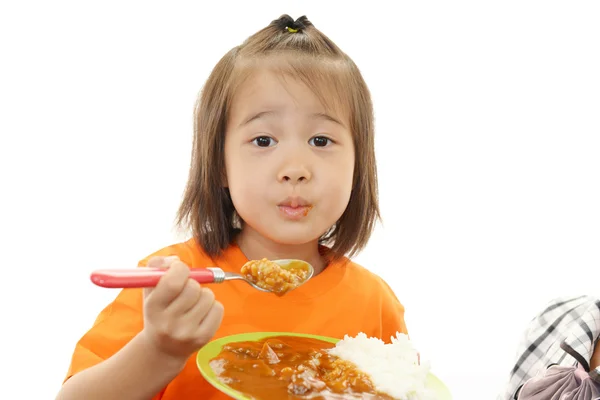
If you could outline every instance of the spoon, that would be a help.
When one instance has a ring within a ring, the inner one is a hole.
[[[152,287],[156,286],[161,277],[166,273],[167,269],[163,268],[145,268],[125,269],[113,269],[97,270],[92,273],[90,278],[95,285],[107,288],[139,288]],[[243,275],[238,273],[226,272],[219,268],[210,267],[212,268],[190,268],[190,274],[189,278],[195,280],[200,283],[220,283],[231,280],[243,280],[257,290],[264,292],[270,292],[277,293],[260,286]],[[306,279],[294,287],[295,288],[303,284],[313,276],[314,272],[312,265],[304,261],[292,259],[271,260],[285,270],[289,270],[302,268],[308,270],[308,274]]]

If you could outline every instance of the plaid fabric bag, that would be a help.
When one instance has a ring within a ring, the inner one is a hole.
[[[567,367],[556,365],[551,366],[544,371],[541,375],[530,379],[521,386],[516,395],[516,399],[521,400],[600,400],[600,382],[596,371],[590,373],[584,369],[583,365],[579,364],[575,367]]]
[[[504,390],[496,399],[501,400],[591,400],[596,399],[594,391],[600,389],[600,379],[597,372],[589,370],[589,363],[600,334],[600,299],[589,296],[553,299],[530,323],[518,347],[517,357]]]

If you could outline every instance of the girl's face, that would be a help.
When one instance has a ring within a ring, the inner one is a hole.
[[[226,184],[229,188],[235,208],[245,223],[244,230],[251,230],[273,243],[285,245],[299,245],[315,241],[339,219],[348,205],[352,187],[354,163],[354,147],[347,116],[334,113],[323,106],[313,92],[300,81],[263,69],[257,71],[240,86],[234,97],[227,124],[225,144]]]

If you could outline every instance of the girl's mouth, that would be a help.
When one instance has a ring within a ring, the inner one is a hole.
[[[305,206],[298,206],[294,207],[290,205],[278,205],[279,209],[283,216],[289,219],[298,220],[306,217],[313,207],[313,206],[309,205]]]

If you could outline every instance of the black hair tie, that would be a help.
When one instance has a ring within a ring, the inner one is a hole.
[[[297,33],[307,28],[306,27],[312,23],[310,23],[306,16],[303,16],[294,21],[290,16],[286,14],[281,17],[275,21],[276,25],[282,30],[286,30],[290,33]]]

